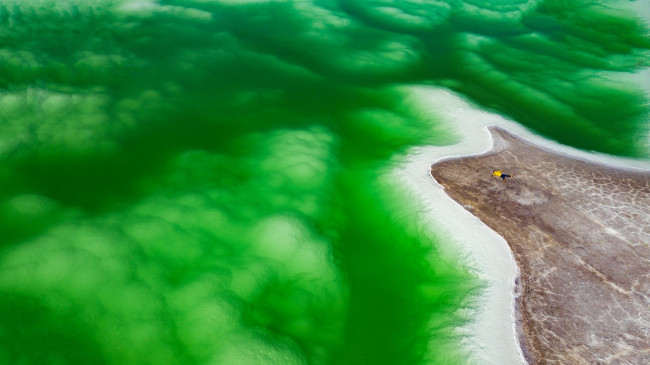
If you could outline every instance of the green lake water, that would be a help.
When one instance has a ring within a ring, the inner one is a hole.
[[[471,309],[479,303],[482,283],[460,258],[453,262],[437,253],[446,240],[423,223],[419,204],[388,174],[414,145],[448,145],[457,141],[454,125],[419,110],[399,86],[412,83],[447,87],[483,107],[505,115],[544,136],[581,149],[639,158],[648,157],[648,104],[642,93],[623,76],[650,64],[648,28],[624,8],[626,1],[482,1],[354,0],[290,1],[180,0],[176,1],[4,0],[0,8],[0,364],[463,364],[468,357],[454,329],[471,319]]]

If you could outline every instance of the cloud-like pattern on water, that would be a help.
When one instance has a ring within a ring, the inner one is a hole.
[[[590,2],[538,1],[262,1],[201,0],[191,1],[28,1],[4,1],[0,7],[0,182],[0,314],[0,363],[177,364],[459,363],[465,356],[452,330],[466,319],[459,314],[479,283],[460,262],[446,262],[435,253],[440,239],[417,220],[419,207],[385,174],[412,145],[452,143],[453,127],[418,112],[395,84],[430,83],[448,87],[484,106],[506,113],[534,130],[578,147],[635,156],[648,152],[637,141],[647,132],[639,121],[646,112],[639,91],[616,80],[615,74],[645,66],[648,44],[646,29],[627,13]]]

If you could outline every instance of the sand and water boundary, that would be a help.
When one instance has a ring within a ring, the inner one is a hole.
[[[505,240],[445,193],[442,188],[430,175],[430,165],[451,158],[480,155],[492,149],[494,143],[488,131],[489,126],[500,126],[521,138],[556,154],[592,163],[628,170],[650,170],[650,161],[624,158],[578,150],[537,136],[520,125],[499,115],[479,109],[466,100],[448,90],[424,86],[410,87],[406,91],[424,111],[431,113],[433,119],[441,116],[456,128],[452,131],[459,136],[459,143],[449,146],[414,148],[407,157],[407,162],[394,171],[397,176],[424,208],[422,219],[450,245],[440,248],[440,254],[454,258],[460,255],[486,286],[472,314],[473,321],[458,330],[463,337],[463,344],[472,357],[470,363],[522,364],[526,362],[517,339],[515,302],[520,293],[515,283],[519,275],[513,256]]]

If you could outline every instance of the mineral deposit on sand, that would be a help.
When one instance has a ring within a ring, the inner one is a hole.
[[[521,277],[517,281],[517,330],[524,355],[531,364],[555,363],[574,364],[650,364],[650,222],[650,174],[645,171],[624,170],[561,156],[532,145],[499,128],[490,127],[494,142],[493,149],[482,155],[441,161],[431,166],[431,173],[451,197],[504,237],[510,246],[520,269]],[[491,175],[497,168],[515,176],[505,181]]]

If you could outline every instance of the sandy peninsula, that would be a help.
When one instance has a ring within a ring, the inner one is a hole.
[[[517,282],[517,331],[524,356],[530,364],[558,363],[583,364],[633,364],[650,363],[650,185],[650,172],[618,168],[562,156],[518,138],[498,127],[489,127],[494,147],[483,155],[450,159],[437,162],[431,168],[431,174],[449,196],[506,239],[522,273]],[[491,175],[496,168],[516,175],[505,182]]]

